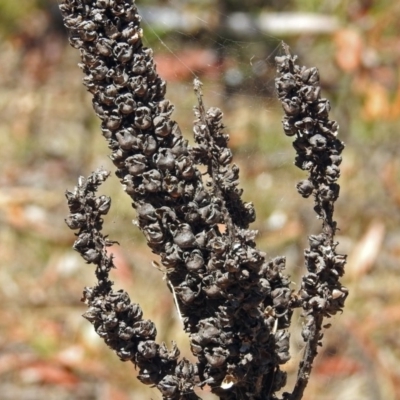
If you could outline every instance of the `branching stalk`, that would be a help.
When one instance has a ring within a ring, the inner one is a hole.
[[[217,108],[204,109],[200,81],[194,81],[198,99],[193,130],[196,145],[191,148],[171,116],[175,107],[165,98],[166,84],[157,73],[152,50],[143,46],[139,14],[133,0],[59,0],[65,25],[70,30],[70,42],[81,54],[84,85],[93,96],[93,107],[101,122],[101,129],[110,150],[116,173],[137,212],[138,225],[154,254],[158,256],[182,316],[184,327],[190,338],[191,350],[198,360],[193,364],[184,359],[178,361],[179,352],[175,345],[171,351],[155,342],[156,328],[151,321],[143,320],[140,306],[132,303],[124,291],[113,292],[109,274],[114,262],[105,249],[112,244],[101,232],[103,215],[108,212],[111,200],[104,196],[96,197],[97,187],[109,174],[101,170],[95,172],[86,180],[81,177],[75,190],[66,194],[71,214],[67,220],[68,227],[79,230],[74,247],[87,262],[95,265],[98,284],[93,288],[86,288],[83,299],[90,309],[84,314],[108,345],[124,361],[132,361],[139,369],[139,378],[143,383],[156,386],[165,400],[196,399],[195,388],[208,385],[221,400],[278,400],[278,391],[286,385],[286,373],[279,368],[289,360],[289,328],[294,307],[302,306],[305,319],[303,336],[307,344],[292,400],[301,399],[321,337],[322,319],[342,309],[348,291],[339,283],[346,257],[336,254],[334,238],[336,224],[333,220],[333,205],[339,194],[338,179],[343,144],[336,139],[337,123],[328,120],[329,102],[321,98],[317,70],[298,67],[286,46],[284,56],[277,58],[278,71],[277,90],[285,112],[284,127],[286,135],[295,136],[296,165],[309,172],[309,177],[296,186],[303,197],[314,196],[317,215],[323,220],[322,234],[309,237],[310,248],[305,251],[307,273],[303,278],[300,292],[295,294],[285,273],[285,257],[266,261],[266,254],[255,247],[256,232],[248,228],[255,219],[254,205],[242,201],[242,190],[238,188],[239,168],[231,163],[232,155],[222,121],[222,112]],[[206,167],[207,178],[200,171]]]
[[[294,165],[308,172],[308,178],[297,184],[297,190],[305,198],[312,195],[314,199],[314,209],[318,217],[322,222],[322,232],[318,235],[310,235],[309,240],[310,248],[305,250],[305,265],[308,272],[303,277],[298,297],[301,303],[305,320],[302,332],[306,345],[303,358],[300,364],[296,385],[290,400],[300,400],[310,377],[312,365],[323,336],[322,330],[324,317],[328,318],[342,310],[349,291],[340,283],[339,278],[343,276],[346,256],[335,253],[337,244],[334,239],[337,227],[333,218],[334,204],[338,197],[340,187],[336,182],[340,175],[341,153],[345,146],[337,137],[339,127],[337,122],[329,120],[330,102],[320,96],[319,71],[315,68],[300,67],[296,63],[297,57],[291,55],[287,45],[283,43],[284,55],[276,58],[278,75],[276,82],[276,89],[285,113],[283,124],[285,135],[295,137],[293,145],[297,153]]]

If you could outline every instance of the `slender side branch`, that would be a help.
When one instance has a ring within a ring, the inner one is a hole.
[[[200,80],[196,78],[194,82],[194,87],[198,102],[198,106],[194,109],[196,117],[194,124],[194,136],[197,146],[190,149],[193,158],[197,164],[204,164],[207,168],[207,172],[210,178],[210,183],[214,197],[220,201],[224,216],[224,221],[228,235],[233,242],[235,240],[236,226],[240,228],[247,228],[250,222],[254,222],[255,218],[255,211],[252,203],[245,203],[241,200],[242,190],[237,188],[239,169],[235,164],[231,165],[232,159],[232,153],[228,146],[229,135],[224,132],[224,126],[222,122],[223,115],[220,109],[213,107],[207,110],[205,109],[203,101],[202,84]]]
[[[339,186],[336,182],[340,174],[339,166],[342,160],[341,153],[345,144],[336,138],[339,127],[337,122],[329,120],[330,102],[320,96],[319,74],[316,68],[299,67],[296,63],[297,56],[291,56],[288,45],[283,44],[285,55],[276,58],[278,75],[276,82],[276,89],[284,110],[283,128],[286,135],[295,137],[293,145],[297,153],[294,165],[308,172],[308,178],[297,183],[297,190],[305,198],[314,195],[314,209],[322,223],[322,233],[309,236],[310,248],[305,250],[305,265],[308,272],[303,278],[298,297],[303,309],[305,320],[302,333],[306,346],[299,370],[296,384],[290,400],[301,400],[310,375],[314,358],[317,354],[317,347],[321,345],[323,322],[324,317],[329,317],[342,310],[349,291],[339,283],[339,278],[343,276],[346,256],[337,254],[335,250],[338,243],[334,241],[337,223],[333,220],[334,204],[339,195]]]
[[[198,379],[196,366],[184,359],[178,362],[180,352],[174,342],[172,350],[168,350],[165,343],[158,345],[155,341],[157,331],[153,322],[142,318],[143,313],[139,305],[131,303],[129,296],[124,290],[112,291],[113,282],[109,279],[110,270],[114,267],[113,256],[107,254],[107,248],[115,243],[102,234],[103,216],[108,213],[112,200],[106,196],[96,197],[96,192],[101,183],[109,176],[109,172],[99,169],[91,174],[87,179],[80,177],[77,186],[73,192],[67,191],[66,195],[71,215],[65,220],[69,228],[74,230],[79,229],[74,246],[88,264],[95,264],[98,283],[95,287],[86,287],[84,291],[82,301],[88,305],[88,309],[83,316],[93,324],[97,333],[122,361],[132,361],[139,369],[138,379],[144,384],[157,386],[165,399],[177,399],[194,400],[200,398],[192,391]]]

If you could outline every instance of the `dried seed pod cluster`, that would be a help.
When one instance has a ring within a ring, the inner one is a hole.
[[[285,262],[283,257],[267,263],[264,253],[255,248],[255,232],[247,229],[255,216],[251,203],[243,203],[237,184],[239,169],[230,165],[232,156],[221,124],[222,113],[216,108],[205,111],[202,103],[199,82],[195,84],[199,99],[194,128],[196,147],[192,149],[182,135],[176,122],[170,119],[174,107],[164,98],[165,82],[157,75],[151,50],[143,47],[141,37],[140,18],[132,0],[61,0],[60,8],[66,25],[71,33],[70,44],[81,51],[81,67],[85,74],[83,82],[93,96],[93,106],[102,123],[102,131],[112,152],[111,158],[117,169],[117,174],[137,211],[138,224],[153,252],[159,255],[167,273],[167,278],[176,294],[184,320],[185,329],[190,335],[192,352],[199,358],[196,367],[179,364],[173,373],[169,373],[157,384],[166,399],[182,398],[182,380],[187,379],[188,389],[192,387],[192,374],[197,375],[201,385],[208,384],[221,399],[251,398],[262,399],[280,389],[285,384],[285,375],[278,367],[289,359],[289,336],[286,330],[290,323],[293,301],[288,279],[283,274]],[[140,354],[159,354],[157,345],[146,344],[128,350]],[[206,164],[209,181],[204,183],[198,166]],[[86,257],[96,262],[98,250],[92,249]],[[148,373],[142,381],[151,381],[153,370],[148,365]],[[128,319],[125,329],[130,332],[135,321]],[[92,304],[96,302],[95,294],[86,293]],[[102,302],[114,301],[109,297]]]
[[[285,113],[283,128],[286,135],[295,137],[293,145],[297,154],[294,165],[308,172],[308,178],[297,184],[297,190],[305,198],[314,195],[314,210],[322,221],[322,232],[318,235],[310,235],[309,240],[309,248],[305,250],[305,263],[308,273],[303,277],[299,297],[305,319],[302,333],[304,340],[308,343],[294,396],[300,396],[307,380],[313,359],[317,353],[316,348],[322,338],[321,330],[323,317],[329,317],[342,310],[348,293],[347,289],[341,285],[339,278],[343,276],[346,256],[336,253],[337,244],[334,240],[336,229],[336,223],[333,219],[334,204],[339,195],[339,186],[336,182],[340,174],[339,166],[342,160],[341,155],[344,145],[337,137],[338,129],[337,122],[329,120],[330,105],[328,100],[320,96],[319,72],[316,68],[299,67],[296,63],[296,57],[290,54],[288,47],[284,45],[285,55],[276,58],[278,76],[275,83],[277,92]]]
[[[194,138],[197,145],[190,151],[197,165],[200,164],[207,166],[207,171],[214,194],[224,203],[224,207],[228,210],[231,215],[235,215],[235,225],[240,227],[247,228],[249,224],[255,220],[255,211],[252,203],[244,203],[241,198],[242,190],[238,188],[239,169],[235,164],[231,165],[232,157],[232,152],[228,147],[229,135],[224,133],[224,126],[222,122],[223,114],[221,110],[215,107],[205,110],[202,99],[201,82],[195,79],[195,89],[198,99],[198,105],[195,109],[196,120],[194,122]],[[233,230],[233,225],[231,221],[228,222],[228,229]]]
[[[155,342],[156,330],[154,323],[142,318],[143,313],[139,305],[131,303],[129,295],[122,290],[116,291],[112,290],[113,283],[109,279],[110,270],[114,268],[113,257],[107,254],[106,248],[114,243],[108,239],[101,233],[103,221],[102,217],[108,213],[111,202],[110,198],[104,196],[96,197],[96,192],[101,183],[109,176],[109,172],[98,170],[85,179],[80,177],[77,186],[73,192],[66,191],[68,205],[71,213],[66,220],[67,225],[74,230],[79,229],[74,247],[89,264],[95,264],[98,283],[95,287],[85,287],[82,300],[88,305],[88,309],[83,316],[93,324],[97,333],[118,356],[123,361],[132,361],[139,369],[138,379],[146,385],[156,385],[165,398],[172,399],[178,398],[193,399],[199,399],[192,391],[196,381],[196,367],[183,358],[178,363],[179,351],[175,344],[170,351],[163,342],[160,346]]]
[[[232,156],[222,122],[222,113],[218,108],[204,109],[200,81],[194,80],[199,106],[195,109],[194,134],[196,146],[191,148],[183,137],[176,122],[170,118],[174,108],[165,97],[165,83],[157,74],[151,50],[142,46],[140,17],[132,0],[61,0],[60,8],[66,25],[71,30],[70,44],[81,51],[85,87],[93,94],[93,106],[102,123],[102,131],[112,152],[111,158],[117,169],[117,174],[137,211],[138,224],[153,252],[160,256],[170,286],[176,295],[186,330],[190,336],[192,353],[199,359],[195,366],[185,360],[177,361],[179,353],[175,346],[171,351],[155,342],[156,331],[153,322],[142,319],[141,307],[130,303],[127,293],[113,290],[108,275],[113,266],[112,257],[107,256],[106,247],[112,243],[101,234],[102,218],[110,208],[110,198],[94,196],[98,186],[109,174],[99,170],[86,180],[81,178],[75,191],[66,193],[71,213],[67,221],[68,227],[80,230],[74,247],[87,262],[97,265],[98,286],[85,289],[84,300],[90,307],[84,316],[94,324],[97,332],[122,360],[131,360],[140,368],[139,378],[143,383],[156,385],[165,399],[195,399],[194,386],[208,384],[221,399],[277,399],[276,392],[284,386],[287,375],[278,368],[289,359],[289,327],[293,309],[301,305],[306,318],[302,333],[307,345],[294,393],[283,397],[297,400],[302,396],[320,340],[323,317],[329,317],[342,309],[348,291],[338,282],[344,271],[345,256],[337,254],[334,239],[336,224],[333,220],[334,203],[339,193],[338,179],[343,145],[336,137],[338,125],[328,119],[329,101],[321,99],[318,72],[315,68],[300,68],[285,46],[286,55],[277,58],[278,72],[276,87],[285,112],[283,127],[287,136],[295,136],[296,165],[310,174],[296,186],[302,197],[314,196],[316,212],[323,222],[322,234],[309,237],[310,247],[305,252],[307,270],[298,295],[293,295],[288,278],[284,275],[285,257],[266,262],[265,255],[256,248],[254,231],[247,229],[255,217],[252,203],[243,203],[238,185],[239,169],[231,164]],[[207,167],[203,178],[199,165]]]

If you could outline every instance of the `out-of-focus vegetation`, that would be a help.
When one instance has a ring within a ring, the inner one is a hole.
[[[165,23],[155,27],[144,25],[147,43],[154,47],[160,74],[168,80],[168,96],[176,105],[175,116],[188,138],[191,134],[192,108],[195,102],[191,81],[195,72],[203,80],[206,105],[222,107],[237,165],[241,166],[241,184],[245,191],[245,199],[255,203],[258,216],[253,228],[259,230],[258,245],[271,256],[286,254],[293,282],[297,281],[303,270],[302,254],[308,234],[318,231],[311,200],[303,200],[294,190],[295,182],[303,176],[292,164],[294,152],[280,125],[282,114],[273,91],[274,63],[281,38],[289,43],[302,64],[319,67],[325,95],[331,100],[333,117],[339,121],[341,138],[347,143],[342,167],[341,194],[336,211],[341,251],[350,255],[345,283],[351,292],[344,313],[334,318],[332,328],[327,331],[305,398],[324,400],[395,400],[400,398],[400,147],[400,4],[392,1],[246,1],[171,1],[138,2],[139,6],[154,6],[147,15],[161,17],[169,10],[177,10],[187,24],[179,29],[167,29]],[[139,383],[131,364],[122,364],[93,333],[91,325],[80,316],[85,311],[80,299],[83,286],[94,284],[93,271],[70,249],[74,239],[62,220],[68,215],[63,191],[73,188],[78,177],[101,165],[113,170],[89,97],[82,85],[77,52],[69,48],[57,11],[57,1],[1,0],[0,5],[0,301],[0,398],[5,399],[157,399],[158,394]],[[187,340],[180,328],[180,322],[161,272],[150,266],[153,258],[141,235],[131,223],[135,215],[118,182],[110,179],[102,190],[113,198],[113,205],[104,229],[122,245],[113,249],[119,268],[113,273],[116,285],[129,291],[133,300],[142,304],[146,316],[157,323],[160,341],[176,339],[188,358]],[[337,21],[336,29],[326,33],[288,34],[262,31],[258,29],[232,30],[228,25],[233,12],[241,11],[257,19],[262,13],[287,12],[299,17],[305,12],[327,15]],[[302,349],[300,330],[301,318],[294,318],[292,361],[287,367],[292,383]],[[204,399],[214,398],[203,392]]]

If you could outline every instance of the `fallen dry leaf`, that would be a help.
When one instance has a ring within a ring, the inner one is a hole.
[[[334,36],[334,40],[336,47],[336,51],[335,58],[338,65],[343,71],[348,72],[354,72],[360,67],[361,63],[363,47],[363,42],[362,38],[360,34],[356,29],[347,28],[338,31]]]
[[[391,107],[389,99],[389,94],[387,90],[384,86],[379,83],[370,81],[365,89],[365,100],[362,113],[365,120],[369,120],[384,119],[388,118]]]
[[[315,372],[317,376],[331,378],[335,375],[336,376],[346,376],[354,374],[358,372],[362,369],[362,365],[354,359],[344,356],[339,355],[335,356],[325,357],[319,361],[315,368]]]
[[[35,363],[33,363],[20,371],[20,373],[22,380],[31,383],[35,383],[54,384],[66,387],[71,388],[78,384],[80,380],[76,375],[61,366],[55,364],[50,362],[42,361],[38,361]]]
[[[352,279],[356,279],[368,273],[372,268],[380,251],[385,233],[385,226],[383,222],[376,220],[370,223],[363,237],[359,241],[352,252],[350,253],[347,266],[347,274]]]

